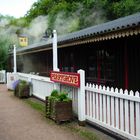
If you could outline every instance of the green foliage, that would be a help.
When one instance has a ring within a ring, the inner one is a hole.
[[[28,82],[24,80],[20,80],[20,82],[23,86],[24,85],[28,84]]]
[[[71,100],[68,96],[68,93],[67,93],[63,91],[59,93],[58,90],[53,90],[51,93],[50,97],[49,95],[49,100],[52,100],[60,102],[66,101],[67,102]]]
[[[9,46],[8,40],[6,38],[2,37],[0,37],[0,70],[5,69],[6,69],[6,64],[8,56],[8,47],[6,46]]]
[[[140,1],[138,0],[89,0],[43,0],[39,0],[33,4],[31,8],[28,12],[25,17],[27,20],[31,22],[34,18],[40,15],[47,15],[48,17],[48,26],[53,29],[57,27],[56,24],[60,24],[59,26],[64,27],[62,26],[66,26],[70,29],[65,30],[64,33],[68,32],[72,32],[81,29],[108,21],[108,20],[112,20],[120,17],[129,15],[140,11]],[[62,14],[61,18],[62,22],[57,22],[58,18],[60,14]],[[67,25],[67,21],[68,23],[70,18],[74,20],[70,22],[71,26],[68,26]],[[63,31],[62,32],[58,31],[61,35]]]
[[[20,80],[18,85],[19,87],[20,92],[21,91],[30,84],[28,82],[24,80]]]
[[[29,98],[30,99],[26,99],[25,102],[30,105],[33,109],[37,110],[43,114],[44,116],[45,112],[45,105],[44,104],[37,101],[35,101]]]
[[[13,35],[12,37],[12,33],[8,34],[9,33],[5,34],[4,34],[3,30],[0,34],[0,69],[6,69],[7,67],[7,62],[9,47],[10,46],[15,43],[16,45],[16,40],[15,39]]]
[[[104,9],[106,9],[107,18],[110,20],[112,20],[120,17],[127,16],[131,14],[133,14],[140,11],[140,1],[138,0],[112,0],[114,1],[108,0],[102,0],[102,4]]]
[[[20,32],[20,27],[21,29],[23,25],[26,26],[24,25],[26,24],[22,24],[26,21],[21,18],[20,19],[16,19],[13,17],[7,16],[4,16],[0,15],[0,69],[6,69],[7,67],[7,62],[9,47],[13,45],[14,43],[17,47],[18,41],[17,37],[16,32]]]
[[[62,92],[58,95],[60,96],[58,97],[60,102],[64,102],[62,101],[67,102],[71,100],[70,98],[69,98],[67,93],[66,92]]]
[[[52,94],[48,97],[46,97],[47,102],[46,111],[46,116],[49,117],[51,116],[53,118],[55,116],[56,110],[55,109],[57,108],[55,107],[57,103],[61,102],[65,102],[70,103],[71,99],[69,98],[67,93],[63,91],[61,92],[57,91],[59,90],[54,90],[50,93]]]
[[[14,95],[20,98],[25,97],[29,97],[29,86],[30,86],[28,82],[24,80],[19,80],[16,86],[15,85]]]
[[[59,95],[58,90],[54,90],[51,92],[51,96],[56,97],[58,97],[58,93]]]
[[[72,24],[77,23],[78,27],[74,25],[70,26],[71,29],[67,32],[72,32],[83,28],[101,23],[106,21],[115,19],[120,17],[129,15],[140,11],[140,1],[138,0],[52,0],[37,0],[39,1],[35,2],[24,17],[17,19],[10,17],[7,16],[6,18],[10,19],[10,25],[13,25],[21,27],[20,28],[29,26],[29,24],[32,20],[41,15],[49,16],[48,17],[48,23],[49,28],[53,28],[52,29],[56,27],[55,23],[57,19],[58,14],[63,13],[63,17],[62,18],[63,22],[67,22],[67,18],[68,20],[70,16],[72,19],[74,14],[76,18],[77,18],[79,22],[73,22],[69,23]],[[0,18],[3,18],[5,16],[0,15]],[[64,25],[61,26],[65,26],[65,23]]]

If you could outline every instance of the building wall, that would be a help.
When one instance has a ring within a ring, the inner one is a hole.
[[[135,36],[122,38],[121,38],[99,42],[89,43],[61,48],[58,49],[58,64],[60,71],[78,72],[76,71],[80,69],[81,69],[85,70],[86,76],[86,82],[88,82],[110,86],[126,89],[127,88],[128,89],[139,90],[140,84],[139,80],[140,78],[140,47],[139,45],[140,35]],[[18,63],[18,69],[22,72],[32,72],[39,73],[39,75],[45,76],[49,76],[50,70],[52,70],[52,50],[47,50],[49,51],[45,51],[34,53],[28,54],[21,56],[22,58]]]
[[[138,36],[134,38],[129,39],[131,38],[128,38],[127,43],[128,49],[127,47],[128,51],[128,76],[129,74],[128,79],[128,88],[129,90],[133,89],[134,91],[134,89],[140,91],[140,36]]]
[[[19,72],[30,73],[37,73],[41,75],[48,76],[49,76],[49,71],[52,70],[52,51],[48,51],[46,52],[30,53],[29,54],[19,55],[17,57],[17,67]]]

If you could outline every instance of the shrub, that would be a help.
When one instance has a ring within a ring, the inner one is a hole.
[[[63,91],[64,92],[59,92],[58,90],[54,90],[50,93],[52,94],[48,97],[46,97],[46,113],[47,117],[52,118],[52,119],[61,121],[61,119],[65,120],[69,120],[67,119],[72,118],[72,100],[68,97],[68,93],[67,93]]]
[[[17,96],[21,98],[22,97],[29,97],[30,87],[29,83],[27,81],[23,80],[19,80],[16,84],[14,92],[15,96]]]
[[[47,98],[50,100],[52,100],[60,102],[66,101],[67,102],[71,100],[68,96],[68,93],[63,91],[61,92],[57,91],[59,90],[54,90],[50,93],[52,94]]]

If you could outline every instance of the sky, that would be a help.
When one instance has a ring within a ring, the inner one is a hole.
[[[5,15],[14,16],[16,18],[23,17],[31,7],[33,3],[37,1],[38,0],[0,0],[0,14]]]

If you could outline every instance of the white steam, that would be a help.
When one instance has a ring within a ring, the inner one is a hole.
[[[19,27],[14,26],[10,26],[10,24],[9,26],[10,20],[6,19],[1,19],[0,22],[0,37],[1,41],[2,39],[8,42],[6,43],[9,44],[17,44],[18,43],[18,39],[16,33],[16,32],[18,28]],[[5,46],[8,47],[10,46]]]
[[[77,9],[75,12],[68,14],[70,16],[65,16],[67,15],[64,11],[58,13],[54,22],[54,25],[52,30],[54,29],[57,31],[58,35],[66,34],[80,29],[82,24],[83,25],[85,25],[82,28],[86,26],[91,26],[102,23],[106,21],[106,17],[104,16],[104,12],[100,7],[96,6],[94,6],[94,4],[92,9],[87,9],[89,10],[88,13],[89,13],[86,17],[86,14],[82,12],[85,10],[83,5],[79,3],[77,3]],[[0,19],[0,38],[1,36],[3,37],[7,39],[8,39],[11,44],[17,44],[18,46],[18,37],[16,33],[18,30],[21,31],[22,34],[27,35],[29,41],[29,45],[33,43],[40,42],[45,33],[46,29],[48,29],[48,16],[40,16],[36,18],[35,18],[27,28],[23,28],[14,26],[9,26],[10,20],[3,18],[5,19]],[[20,19],[18,22],[19,25],[23,23],[24,23],[24,19]],[[81,20],[81,16],[83,19],[84,20]],[[82,16],[83,13],[83,17]]]
[[[64,34],[77,30],[77,29],[79,26],[79,19],[74,13],[72,16],[65,18],[64,14],[65,15],[63,12],[62,12],[58,13],[58,14],[54,24],[54,29],[56,29],[59,35],[60,34]]]
[[[44,34],[46,29],[48,28],[48,19],[47,21],[48,17],[46,16],[40,16],[36,18],[31,22],[31,23],[29,27],[30,28],[25,28],[23,29],[23,33],[28,35],[32,40],[31,39],[31,43],[39,42]]]
[[[100,9],[96,8],[98,9],[94,8],[89,11],[89,15],[87,16],[85,16],[85,22],[88,23],[93,26],[94,25],[100,24],[105,22],[106,21],[107,21],[105,14],[104,16],[105,12],[101,9]]]
[[[85,10],[83,5],[81,3],[77,3],[77,10],[75,12],[71,13],[71,16],[69,13],[69,16],[66,16],[66,12],[65,14],[63,10],[63,12],[59,12],[56,17],[54,24],[54,29],[56,29],[59,35],[60,34],[65,34],[78,30],[82,27],[83,29],[83,27],[87,27],[103,23],[103,22],[107,21],[104,10],[100,7],[97,5],[93,5],[93,8]]]
[[[0,27],[4,27],[8,25],[10,22],[8,19],[0,19]]]
[[[9,43],[10,44],[16,44],[18,48],[19,44],[18,35],[16,33],[19,29],[21,33],[21,34],[26,35],[29,39],[29,44],[36,43],[34,42],[39,42],[44,34],[46,29],[48,28],[48,23],[47,16],[40,16],[36,18],[31,22],[31,23],[28,28],[22,28],[18,26],[19,27],[15,26],[10,26],[10,18],[9,20],[4,18],[0,20],[0,37],[7,40]],[[17,21],[20,22],[24,22],[21,20]]]

